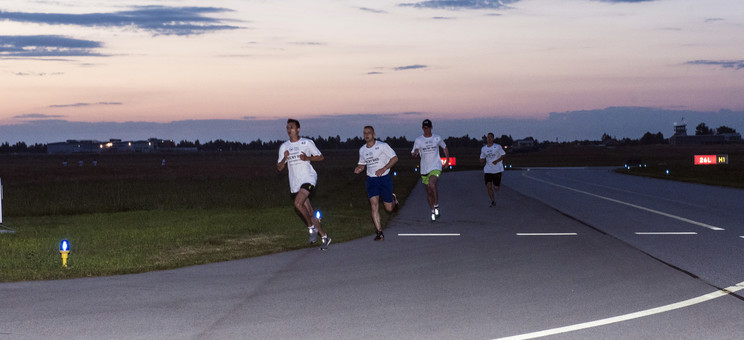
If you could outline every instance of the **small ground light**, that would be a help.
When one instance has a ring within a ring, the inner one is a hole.
[[[668,175],[669,174],[669,170],[666,170],[666,174]]]
[[[393,174],[393,176],[397,176],[397,171],[394,171]]]
[[[321,220],[321,213],[318,209],[317,211],[316,209],[315,216],[317,220]]]
[[[70,253],[69,242],[65,239],[63,239],[60,244],[60,246],[59,250],[62,257],[62,265],[63,267],[67,267],[67,262],[69,251]]]

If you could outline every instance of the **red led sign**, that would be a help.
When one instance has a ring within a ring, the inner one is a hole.
[[[455,166],[456,164],[456,157],[449,157],[449,165],[451,166]],[[448,158],[442,157],[440,159],[443,166]]]
[[[694,155],[694,165],[709,165],[724,164],[728,164],[728,155]]]

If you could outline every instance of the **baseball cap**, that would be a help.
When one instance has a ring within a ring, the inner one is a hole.
[[[425,119],[422,124],[422,127],[432,127],[432,123],[429,119]]]

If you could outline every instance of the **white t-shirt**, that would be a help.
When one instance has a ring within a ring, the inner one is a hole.
[[[366,165],[366,172],[368,177],[377,177],[375,172],[385,166],[396,154],[394,150],[386,143],[381,141],[375,141],[375,144],[369,149],[366,144],[361,147],[359,151],[359,165]],[[391,169],[387,169],[380,177],[387,175]]]
[[[317,180],[317,174],[312,166],[310,161],[302,161],[299,154],[304,153],[307,157],[322,155],[312,140],[305,138],[301,138],[296,142],[286,141],[279,147],[279,157],[277,163],[281,162],[284,157],[285,150],[289,150],[289,155],[287,161],[290,189],[291,193],[297,193],[305,182],[316,186]]]
[[[503,163],[504,162],[500,161],[496,164],[492,164],[495,160],[506,154],[501,145],[494,143],[491,147],[484,145],[481,150],[480,159],[486,159],[486,164],[484,167],[484,173],[499,173],[504,171]]]
[[[415,149],[419,149],[419,153],[421,160],[421,174],[423,175],[427,174],[433,170],[442,170],[442,163],[439,151],[439,147],[446,148],[444,141],[439,135],[434,134],[430,137],[424,137],[423,135],[416,138],[411,152],[412,154]]]

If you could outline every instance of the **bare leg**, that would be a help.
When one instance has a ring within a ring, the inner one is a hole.
[[[383,200],[383,205],[385,209],[388,213],[392,213],[395,207],[395,202],[384,202]]]
[[[305,189],[300,189],[295,198],[294,205],[301,217],[308,227],[315,226],[321,236],[326,236],[322,229],[320,222],[317,218],[315,218],[313,209],[310,202],[309,196],[309,192]]]
[[[490,182],[489,181],[486,185],[489,197],[493,203],[495,201],[494,197],[494,187],[492,183]]]
[[[434,209],[435,206],[438,206],[438,191],[437,187],[438,177],[436,176],[430,176],[428,187],[429,198],[431,209]]]
[[[379,196],[374,196],[370,198],[369,198],[371,209],[371,214],[374,225],[377,231],[381,231],[381,219],[379,209]]]

